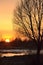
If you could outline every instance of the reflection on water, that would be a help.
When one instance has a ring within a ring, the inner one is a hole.
[[[16,54],[14,53],[4,53],[0,55],[2,56],[0,57],[5,57],[3,56],[7,57],[18,56],[22,56],[26,54],[24,53],[19,54],[21,53]]]
[[[12,49],[10,50],[0,50],[0,57],[9,57],[16,56],[20,56],[32,54],[36,54],[37,52],[37,50],[31,50],[25,49],[27,50],[23,49],[19,50],[21,49]],[[42,51],[41,49],[40,54],[43,54],[43,50]]]
[[[16,49],[18,50],[0,50],[0,57],[8,57],[17,56],[21,56],[30,54],[30,51],[28,50],[20,50]]]

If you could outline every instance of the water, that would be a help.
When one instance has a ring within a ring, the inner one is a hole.
[[[20,56],[33,54],[36,54],[37,52],[37,50],[31,50],[25,49],[27,50],[23,49],[19,50],[21,49],[15,49],[7,50],[3,49],[5,50],[0,50],[0,57],[7,57]],[[42,51],[41,49],[40,54],[43,54],[43,50]]]
[[[18,49],[14,49],[16,50],[12,49],[10,50],[0,50],[0,57],[5,57],[3,56],[8,57],[17,56],[21,56],[30,54],[30,51],[29,50],[25,50],[21,49],[23,50]]]

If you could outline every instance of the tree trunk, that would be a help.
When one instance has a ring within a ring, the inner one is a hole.
[[[37,55],[40,55],[40,44],[38,44],[37,53]]]
[[[37,52],[37,58],[36,56],[37,65],[41,64],[40,63],[40,53],[41,47],[41,43],[42,42],[38,41]]]
[[[39,40],[38,42],[37,51],[37,55],[40,55],[41,46],[41,42]]]

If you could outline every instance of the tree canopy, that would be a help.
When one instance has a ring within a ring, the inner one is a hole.
[[[43,0],[21,0],[21,5],[19,5],[18,4],[17,9],[18,10],[14,11],[14,19],[13,24],[16,24],[17,28],[16,31],[28,37],[28,38],[38,40],[39,39],[40,40],[42,36],[42,31],[43,27],[42,23],[43,25]]]

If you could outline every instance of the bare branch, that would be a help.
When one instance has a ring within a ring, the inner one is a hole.
[[[21,5],[17,7],[17,10],[14,16],[15,18],[15,19],[14,23],[20,27],[18,30],[18,31],[24,35],[24,34],[29,38],[36,40],[36,38],[38,38],[37,41],[39,39],[40,41],[41,33],[41,25],[43,17],[43,0],[21,0]],[[35,29],[34,31],[35,28],[33,27],[36,26],[37,30],[37,31],[35,33]],[[38,33],[36,37],[35,35],[36,33],[37,32],[38,31]],[[29,34],[29,30],[31,30],[31,32]],[[24,30],[19,29],[22,28]],[[32,24],[34,23],[34,25]],[[26,18],[27,18],[27,19],[26,20]]]

